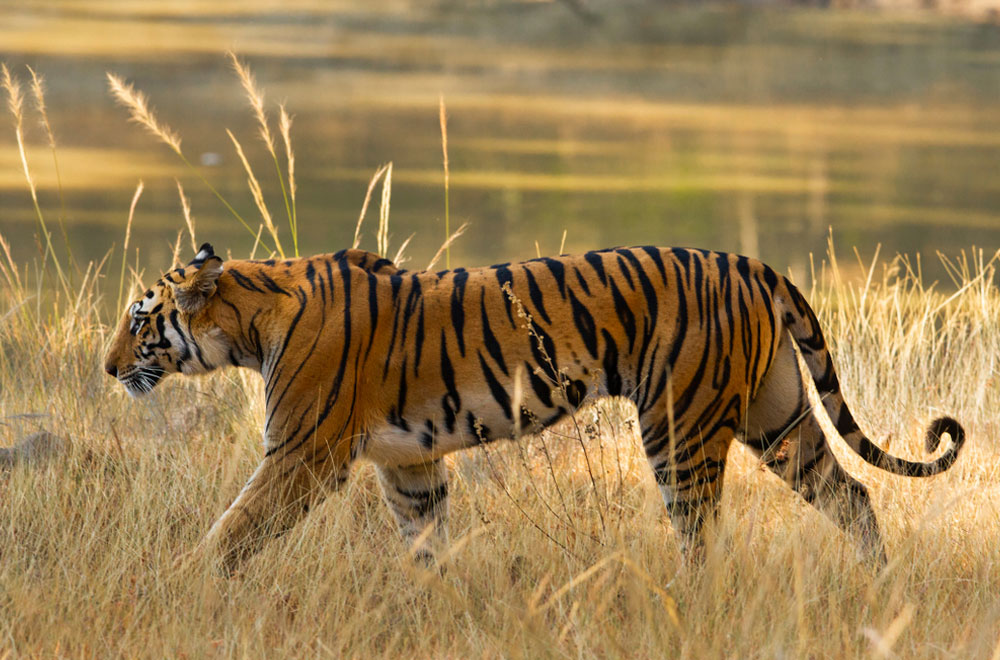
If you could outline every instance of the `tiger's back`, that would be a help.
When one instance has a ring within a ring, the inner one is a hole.
[[[669,395],[675,402],[675,432],[694,423],[718,397],[727,400],[733,430],[743,401],[754,393],[775,352],[777,336],[773,304],[753,282],[775,277],[762,263],[739,256],[678,249],[641,248],[612,250],[466,270],[386,276],[380,295],[390,313],[377,320],[377,354],[386,356],[380,363],[363,365],[364,380],[393,395],[383,397],[364,452],[376,462],[422,462],[484,441],[512,437],[516,429],[531,431],[548,426],[597,396],[624,396],[635,401],[641,419],[653,425],[660,421]],[[699,294],[706,285],[710,288],[707,303]],[[736,281],[723,275],[730,271],[739,275]],[[712,387],[698,386],[705,379]]]

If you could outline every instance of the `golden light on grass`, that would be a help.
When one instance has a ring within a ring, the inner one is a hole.
[[[55,135],[48,117],[44,91],[44,81],[43,77],[37,74],[31,66],[27,67],[32,80],[31,86],[33,98],[35,102],[36,109],[39,113],[41,123],[47,136],[50,148],[54,151],[56,147]]]
[[[439,96],[439,121],[440,127],[443,158],[444,182],[445,210],[445,228],[446,244],[451,235],[450,230],[450,204],[449,195],[450,177],[448,153],[447,132],[447,117],[444,98],[443,94]],[[446,268],[450,269],[450,249],[446,248],[445,254],[446,260]]]
[[[264,199],[261,187],[246,156],[240,143],[228,128],[226,132],[232,142],[247,175],[247,183],[253,199],[262,217],[264,224],[270,235],[280,256],[284,258],[285,254],[279,238],[277,227],[275,226],[269,210]]]
[[[258,124],[259,135],[272,159],[274,165],[285,206],[293,241],[294,254],[298,257],[298,247],[296,218],[293,212],[294,201],[290,201],[274,144],[274,140],[264,106],[264,96],[248,66],[239,59],[233,51],[228,51],[227,56],[240,81]],[[291,120],[284,107],[280,106],[279,127],[284,141],[289,172],[289,187],[294,185],[292,181],[294,162],[291,148],[290,135]],[[263,196],[255,193],[255,202],[260,208],[263,204]],[[241,158],[249,171],[247,163],[240,150]],[[284,254],[280,246],[276,246],[283,258]],[[276,234],[272,231],[272,236],[277,241]],[[259,184],[256,191],[260,193]],[[271,230],[272,223],[267,229]]]
[[[0,264],[0,268],[6,280],[6,291],[11,294],[14,294],[14,299],[19,304],[24,298],[17,294],[22,294],[25,288],[21,280],[19,269],[11,254],[9,243],[4,238],[0,233],[0,248],[2,248],[7,264]]]
[[[405,251],[414,237],[416,236],[416,232],[410,234],[401,244],[392,260],[393,264],[400,266],[410,259],[404,256]]]
[[[446,240],[441,245],[428,264],[425,270],[431,270],[440,259],[442,255],[446,254],[450,247],[458,238],[464,234],[470,223],[465,222],[455,232],[448,236]]]
[[[379,255],[388,258],[389,242],[389,217],[391,202],[391,188],[393,168],[393,163],[391,162],[386,166],[382,182],[382,192],[379,210],[379,222],[376,239],[377,246],[376,250]]]
[[[69,283],[52,245],[51,235],[48,229],[39,203],[37,189],[28,163],[23,132],[23,97],[19,80],[12,74],[5,63],[0,63],[0,83],[8,95],[8,108],[14,120],[15,135],[24,177],[29,189],[36,216],[45,242],[46,258],[51,257],[60,283],[65,294],[69,295]]]
[[[296,257],[298,255],[298,234],[296,197],[297,187],[295,176],[295,159],[291,141],[291,133],[292,120],[283,103],[279,108],[279,126],[285,150],[287,169],[289,194],[291,199],[291,217],[290,221]]]
[[[12,75],[6,63],[0,63],[0,74],[2,74],[2,85],[8,96],[8,108],[14,120],[15,135],[18,147],[23,173],[30,192],[37,216],[40,222],[44,224],[41,211],[38,202],[37,190],[29,167],[24,145],[23,132],[23,99],[20,82],[16,77]]]
[[[0,75],[2,75],[2,84],[8,96],[8,108],[15,121],[16,129],[19,130],[23,124],[23,99],[20,84],[10,71],[6,63],[0,63]]]
[[[352,245],[352,249],[357,249],[361,241],[361,229],[370,201],[372,193],[379,180],[391,166],[391,162],[378,168],[374,174],[370,177],[369,181],[356,225]]]
[[[232,50],[226,54],[230,60],[231,64],[239,79],[256,118],[260,137],[271,154],[275,156],[274,141],[270,129],[266,113],[264,109],[264,95],[257,85],[254,77],[247,66],[240,60]]]
[[[112,95],[119,103],[128,110],[130,120],[141,126],[171,149],[185,165],[214,195],[251,235],[256,236],[255,232],[245,220],[208,180],[188,159],[181,150],[181,141],[179,135],[157,119],[145,95],[133,87],[135,86],[109,71],[106,75]]]
[[[137,185],[130,204],[122,250],[122,260],[118,291],[118,295],[115,307],[116,312],[122,311],[122,300],[124,291],[125,271],[128,258],[128,250],[130,239],[132,225],[136,207],[144,189],[144,184],[141,179]]]
[[[120,77],[110,72],[106,74],[110,90],[117,101],[128,110],[130,121],[138,124],[166,145],[179,156],[184,157],[181,148],[181,140],[178,134],[168,126],[160,122],[150,107],[146,95],[135,89],[131,83],[127,83]]]
[[[45,132],[52,157],[60,203],[60,214],[57,216],[70,265],[74,264],[71,243],[65,225],[66,208],[65,197],[56,145],[55,134],[49,119],[45,100],[44,79],[31,66],[27,67],[31,77],[31,88],[36,110],[39,115],[41,124]]]
[[[190,202],[184,192],[183,186],[179,180],[175,179],[176,184],[181,205],[182,212],[189,235],[193,254],[198,253],[198,245],[196,239],[194,218],[191,213],[191,209]]]

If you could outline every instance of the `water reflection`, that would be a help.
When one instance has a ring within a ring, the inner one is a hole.
[[[475,265],[526,258],[557,251],[565,229],[567,251],[622,244],[694,245],[747,252],[804,274],[810,251],[822,253],[830,226],[844,250],[855,244],[868,252],[954,252],[975,243],[991,250],[1000,243],[1000,34],[995,27],[922,17],[814,11],[757,11],[639,4],[643,12],[610,12],[598,27],[579,20],[557,3],[370,3],[295,0],[275,14],[261,2],[184,3],[179,7],[140,2],[94,3],[50,2],[0,8],[0,56],[11,65],[29,64],[46,75],[50,116],[57,132],[67,227],[77,257],[98,259],[122,241],[130,196],[139,177],[147,183],[132,233],[142,263],[160,271],[183,224],[174,178],[180,178],[191,198],[200,238],[244,256],[254,240],[168,151],[127,121],[106,92],[105,70],[117,71],[148,93],[163,120],[181,133],[186,151],[245,218],[258,216],[224,128],[239,136],[254,162],[276,218],[284,205],[244,97],[222,54],[230,46],[247,56],[270,100],[285,100],[294,115],[301,242],[309,253],[348,246],[369,177],[382,162],[394,161],[390,251],[414,231],[410,267],[426,264],[443,238],[444,195],[437,108],[439,92],[448,101],[452,226],[468,219],[471,230],[453,247],[453,263]],[[0,131],[0,229],[23,261],[36,254],[36,223],[10,130]],[[42,133],[32,127],[28,154],[50,224],[60,215],[55,173]],[[374,222],[370,217],[364,246],[374,248]]]

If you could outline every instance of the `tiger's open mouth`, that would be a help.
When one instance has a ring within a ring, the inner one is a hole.
[[[142,367],[135,367],[131,369],[126,373],[118,375],[118,380],[124,385],[129,394],[133,397],[138,397],[147,394],[157,385],[164,375],[165,371],[159,367],[147,366]]]

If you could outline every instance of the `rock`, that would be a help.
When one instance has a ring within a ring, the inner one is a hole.
[[[0,470],[9,469],[18,464],[37,464],[62,451],[65,447],[65,439],[47,431],[43,430],[29,435],[12,447],[6,448],[0,448]]]

